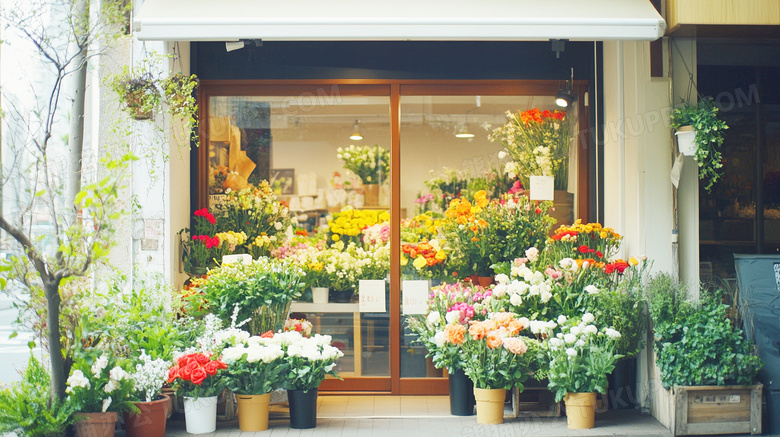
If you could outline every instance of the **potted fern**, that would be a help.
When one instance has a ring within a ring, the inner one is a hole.
[[[677,130],[678,146],[681,153],[694,157],[698,164],[699,170],[699,178],[706,181],[705,189],[709,192],[721,176],[722,160],[720,149],[724,140],[722,132],[729,128],[724,121],[718,118],[718,109],[714,104],[711,98],[701,100],[698,105],[692,105],[684,101],[680,107],[674,109],[671,115],[672,127]],[[684,145],[692,141],[689,148]]]

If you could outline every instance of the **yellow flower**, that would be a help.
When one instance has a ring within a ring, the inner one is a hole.
[[[441,261],[445,260],[447,257],[446,253],[445,252],[440,250],[441,251],[436,252],[435,259]]]
[[[413,266],[419,270],[420,269],[421,269],[427,265],[427,263],[424,257],[423,256],[419,256],[413,261]]]
[[[638,265],[639,262],[638,261],[635,257],[631,256],[629,260],[629,263],[634,266]]]
[[[408,258],[403,254],[401,254],[401,263],[400,261],[401,266],[406,266],[408,263]]]
[[[338,234],[334,234],[333,236],[332,234],[332,240],[335,241],[339,241],[340,239],[339,235]]]

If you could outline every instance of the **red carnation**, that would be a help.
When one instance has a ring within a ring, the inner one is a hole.
[[[599,258],[603,258],[603,253],[600,251],[596,251],[596,256]]]
[[[584,254],[588,252],[588,247],[585,245],[583,245],[578,248],[578,249],[580,253]]]

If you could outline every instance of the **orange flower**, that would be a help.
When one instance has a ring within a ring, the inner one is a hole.
[[[445,327],[444,333],[446,341],[452,344],[457,345],[461,344],[465,342],[465,336],[466,328],[459,324],[450,324]]]
[[[510,335],[514,336],[519,334],[526,326],[520,321],[516,319],[511,319],[506,327],[509,332]]]
[[[469,328],[469,333],[472,338],[476,340],[481,340],[486,336],[488,332],[494,330],[497,326],[495,322],[491,320],[487,320],[480,322],[473,322]]]
[[[503,344],[502,337],[499,331],[490,331],[487,335],[486,339],[486,343],[489,349],[493,349],[500,348]]]
[[[497,313],[493,314],[493,319],[499,326],[508,327],[510,322],[514,319],[513,318],[512,314],[504,312],[500,312],[502,313]]]
[[[504,348],[516,355],[527,353],[528,347],[522,339],[518,337],[508,337],[502,339],[502,341]]]

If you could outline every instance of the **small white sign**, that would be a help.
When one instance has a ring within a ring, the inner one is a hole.
[[[247,265],[252,263],[252,256],[248,254],[235,254],[231,255],[224,255],[222,259],[222,264],[226,264],[241,263]]]
[[[426,280],[404,280],[402,283],[402,291],[403,313],[405,315],[427,314],[427,305],[429,290],[429,282]]]
[[[671,181],[675,188],[679,187],[680,178],[683,165],[683,155],[679,154],[676,159],[671,170],[670,175]]]
[[[386,294],[385,289],[386,280],[359,280],[359,312],[383,313],[386,312],[386,304],[385,298]]]
[[[530,176],[529,180],[530,190],[530,200],[538,200],[543,201],[550,200],[550,201],[554,200],[554,176]]]

